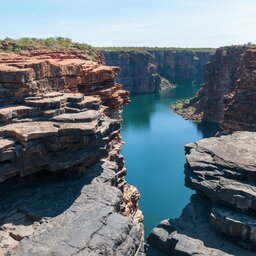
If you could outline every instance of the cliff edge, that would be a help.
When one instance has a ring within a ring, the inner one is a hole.
[[[17,53],[0,53],[0,163],[0,195],[1,199],[0,216],[0,254],[11,255],[135,255],[143,240],[142,214],[138,209],[139,192],[125,182],[126,171],[120,149],[122,144],[120,133],[122,107],[129,102],[129,95],[127,91],[122,90],[122,86],[114,81],[119,71],[119,67],[109,67],[88,58],[82,51],[32,51]]]

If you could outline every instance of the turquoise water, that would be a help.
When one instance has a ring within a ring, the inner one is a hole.
[[[189,201],[193,191],[184,186],[184,165],[185,161],[184,146],[186,144],[202,138],[212,136],[216,133],[217,129],[216,125],[197,123],[185,120],[170,109],[169,105],[179,99],[189,98],[195,93],[198,88],[197,86],[178,86],[176,89],[154,94],[140,95],[132,97],[132,103],[125,107],[123,114],[123,123],[122,136],[125,143],[123,147],[123,153],[127,169],[127,181],[137,187],[141,193],[140,207],[144,215],[145,235],[147,236],[154,227],[163,219],[179,217],[183,209]]]

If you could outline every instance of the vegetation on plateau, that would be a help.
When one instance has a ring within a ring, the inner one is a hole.
[[[98,47],[95,49],[100,50],[117,51],[154,51],[181,51],[186,50],[191,51],[210,52],[208,51],[212,52],[216,50],[215,48],[190,48],[172,47]]]
[[[17,39],[7,38],[0,40],[0,51],[13,52],[17,52],[29,50],[45,50],[60,51],[79,50],[83,51],[90,55],[95,55],[96,53],[96,49],[89,45],[90,44],[73,42],[71,39],[62,37],[52,37],[43,39],[37,38],[31,38],[25,37],[23,38]]]
[[[13,52],[17,52],[29,50],[41,50],[43,49],[55,51],[76,50],[81,50],[91,55],[95,55],[97,51],[101,50],[116,51],[138,51],[142,52],[151,51],[180,51],[187,50],[189,51],[212,52],[216,50],[215,48],[192,48],[170,47],[111,47],[113,46],[107,47],[94,47],[88,44],[84,43],[73,42],[72,39],[63,37],[51,37],[43,39],[44,38],[37,38],[23,37],[25,38],[14,39],[10,38],[0,39],[0,51]],[[256,44],[248,43],[243,46],[256,47]]]
[[[216,48],[206,47],[191,48],[181,47],[116,47],[111,46],[107,47],[96,47],[97,50],[117,51],[160,51],[190,51],[209,52],[213,52],[217,49]],[[235,45],[223,46],[222,48],[238,47],[244,46],[249,47],[256,47],[256,45],[250,42],[243,45]]]

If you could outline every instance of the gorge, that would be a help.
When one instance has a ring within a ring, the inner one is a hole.
[[[121,50],[113,48],[114,49],[106,50],[108,49],[102,51],[105,61],[107,65],[115,65],[120,67],[121,71],[117,79],[117,81],[124,85],[124,89],[137,94],[158,92],[163,87],[168,87],[168,82],[170,87],[175,84],[185,84],[189,85],[194,84],[200,84],[203,79],[204,73],[204,66],[209,60],[210,55],[213,51],[213,49],[196,49],[192,50],[180,49],[154,49],[149,48],[141,49],[125,49]]]
[[[255,255],[256,216],[255,211],[255,115],[256,49],[246,46],[231,46],[209,51],[170,50],[124,51],[103,50],[106,66],[100,55],[93,55],[77,49],[62,50],[33,50],[16,53],[0,52],[0,201],[0,255],[91,255],[129,255],[134,256],[195,255]],[[191,107],[202,116],[203,122],[196,122],[182,118],[169,108],[170,104],[189,98],[183,107]],[[176,86],[161,90],[161,81],[163,77]],[[132,93],[131,97],[119,82]]]

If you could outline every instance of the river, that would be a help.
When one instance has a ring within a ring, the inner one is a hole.
[[[172,111],[169,106],[173,102],[193,96],[197,90],[198,86],[179,85],[177,88],[158,93],[139,95],[131,97],[132,103],[125,107],[123,113],[123,121],[122,136],[125,143],[123,147],[123,153],[126,165],[128,171],[127,178],[128,183],[135,185],[139,190],[141,195],[140,204],[140,208],[143,212],[144,216],[145,234],[147,237],[150,232],[161,220],[179,217],[183,209],[189,201],[193,191],[184,186],[184,166],[185,162],[184,145],[203,138],[213,136],[219,128],[216,125],[208,123],[199,123],[186,120]]]

